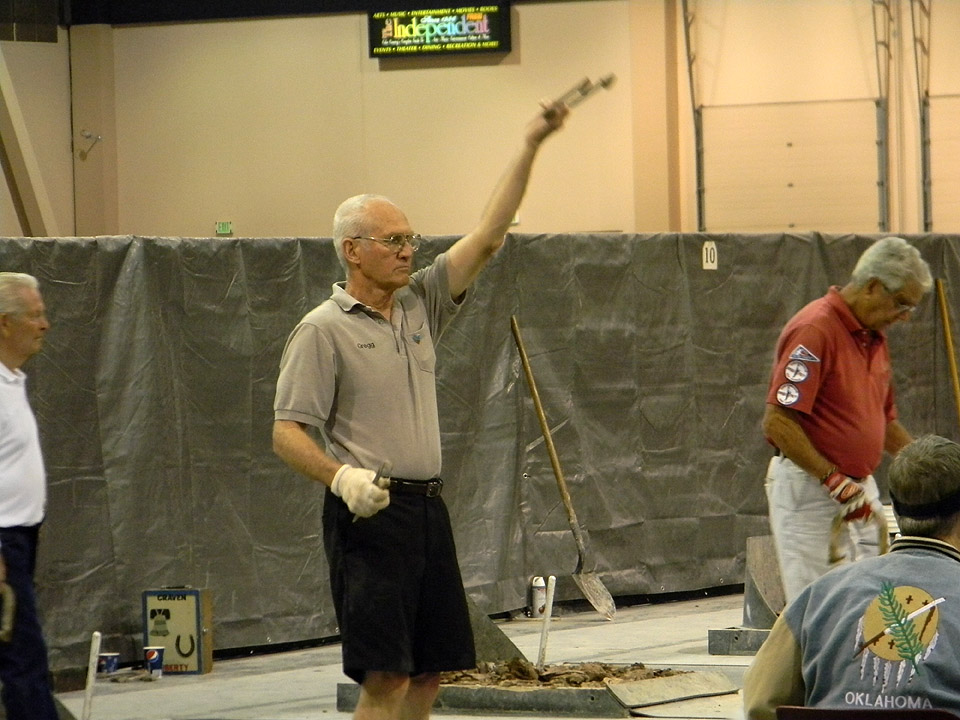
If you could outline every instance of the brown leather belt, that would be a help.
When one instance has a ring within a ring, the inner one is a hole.
[[[389,490],[401,493],[422,495],[430,498],[439,497],[442,491],[443,483],[442,479],[438,478],[425,481],[420,481],[408,480],[394,477],[390,479],[390,483]]]

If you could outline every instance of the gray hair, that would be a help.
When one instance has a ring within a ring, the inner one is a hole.
[[[861,255],[851,275],[851,282],[855,287],[862,288],[873,278],[879,280],[888,291],[895,292],[901,290],[908,281],[913,280],[919,283],[925,293],[932,289],[933,281],[928,264],[922,258],[918,250],[901,238],[891,236],[876,241]]]
[[[925,517],[908,517],[897,513],[902,534],[929,537],[941,537],[946,535],[960,518],[957,502],[943,502],[952,499],[960,499],[960,444],[938,435],[923,435],[902,449],[893,460],[889,473],[889,488],[896,511],[898,504],[916,507],[925,505],[928,512],[920,513]]]
[[[376,202],[383,202],[395,205],[391,200],[381,195],[371,194],[361,194],[349,198],[341,203],[335,212],[333,224],[333,238],[336,254],[342,268],[346,272],[348,268],[343,249],[343,240],[367,235],[371,232],[366,211],[370,204]]]
[[[35,277],[26,273],[10,272],[0,272],[0,314],[20,314],[26,311],[26,307],[22,293],[23,288],[39,290],[39,283]]]

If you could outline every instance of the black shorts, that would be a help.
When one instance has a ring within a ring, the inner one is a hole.
[[[472,630],[448,513],[442,498],[392,492],[389,506],[372,517],[354,520],[345,503],[327,490],[323,516],[325,550],[330,569],[331,587],[342,643],[344,673],[361,684],[367,671],[383,671],[410,674],[474,668],[476,663]]]

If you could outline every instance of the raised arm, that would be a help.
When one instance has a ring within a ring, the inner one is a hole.
[[[451,296],[455,298],[463,294],[496,251],[503,245],[504,238],[519,207],[527,186],[533,162],[541,144],[547,137],[561,127],[569,111],[563,104],[555,103],[546,106],[528,123],[522,144],[501,177],[488,201],[478,225],[468,234],[455,243],[448,252],[447,268]]]

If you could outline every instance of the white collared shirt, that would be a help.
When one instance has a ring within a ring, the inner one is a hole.
[[[21,370],[11,370],[0,362],[0,527],[31,526],[40,523],[44,516],[46,501],[46,478],[36,421],[26,395],[26,376]]]

